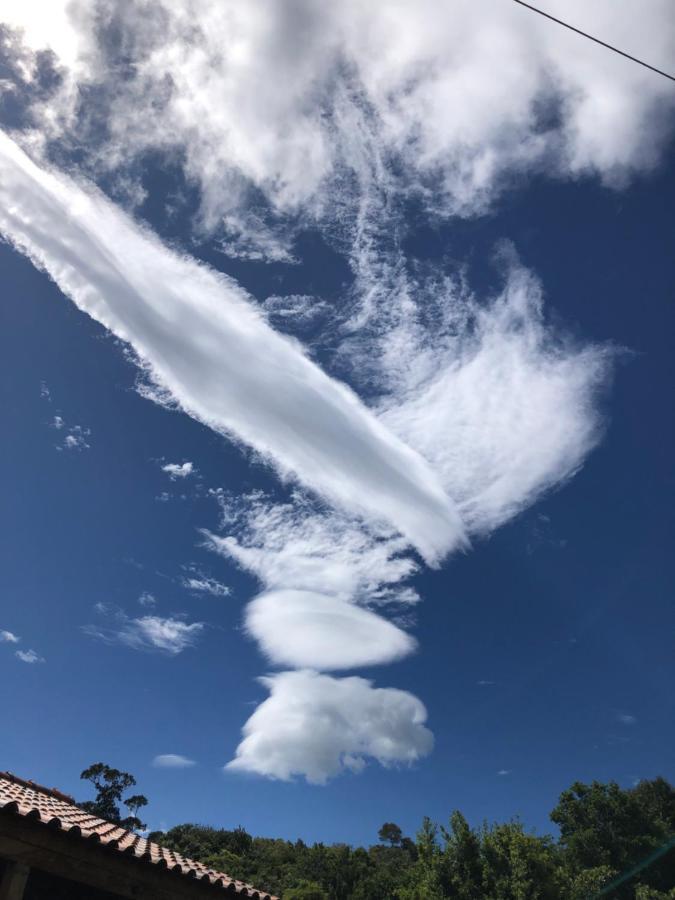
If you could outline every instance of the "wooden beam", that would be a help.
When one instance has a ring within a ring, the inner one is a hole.
[[[215,887],[164,869],[144,861],[98,844],[13,814],[6,814],[0,811],[0,856],[63,878],[134,900],[214,900],[218,897],[226,898],[237,894],[233,885],[229,890]]]
[[[30,870],[29,866],[19,862],[9,862],[6,867],[0,886],[0,900],[22,900],[25,886]]]

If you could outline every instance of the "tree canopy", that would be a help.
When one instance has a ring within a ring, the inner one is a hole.
[[[129,773],[121,771],[99,761],[81,772],[80,778],[91,782],[96,790],[95,800],[83,801],[78,804],[80,808],[108,821],[115,822],[128,829],[145,829],[145,825],[138,817],[137,812],[149,802],[144,795],[136,794],[123,798],[123,794],[130,788],[136,786],[136,779]],[[130,814],[123,818],[120,811],[120,803],[127,807]]]
[[[386,821],[378,831],[378,842],[366,848],[341,843],[330,845],[252,836],[240,826],[230,830],[189,823],[178,825],[165,832],[152,832],[150,838],[180,853],[290,900],[486,900],[600,900],[605,897],[620,900],[675,900],[675,788],[661,777],[625,789],[614,782],[576,782],[561,794],[550,818],[560,831],[557,838],[528,831],[519,820],[474,826],[456,809],[444,825],[425,817],[414,839],[404,835],[400,825]],[[136,813],[149,802],[143,795],[126,793],[137,784],[133,775],[99,762],[88,767],[80,775],[95,787],[96,797],[78,804],[82,809],[131,829],[145,828]],[[130,812],[123,818],[121,804]]]
[[[615,783],[576,783],[562,793],[551,817],[560,833],[558,838],[529,832],[519,820],[473,827],[459,811],[452,812],[446,825],[424,820],[414,840],[405,836],[397,823],[385,822],[378,832],[379,842],[367,848],[342,844],[326,845],[251,836],[241,828],[230,830],[187,824],[152,834],[151,839],[289,900],[486,900],[589,900],[593,898],[633,898],[641,900],[675,900],[675,790],[666,780],[658,778],[625,790]]]

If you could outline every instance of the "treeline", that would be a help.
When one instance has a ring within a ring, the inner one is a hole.
[[[396,824],[387,822],[379,831],[379,842],[367,848],[341,844],[325,845],[250,836],[244,829],[225,830],[190,824],[176,826],[169,831],[151,833],[151,839],[214,868],[290,900],[477,900],[586,900],[597,897],[643,900],[675,899],[675,788],[659,777],[624,790],[615,783],[576,783],[562,794],[550,817],[559,828],[559,838],[532,834],[518,821],[471,828],[461,812],[453,812],[445,825],[425,819],[414,840],[404,836]]]

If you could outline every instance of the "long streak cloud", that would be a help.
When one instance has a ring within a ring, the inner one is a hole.
[[[85,188],[69,178],[40,169],[8,136],[0,134],[0,231],[48,274],[77,306],[132,346],[157,386],[168,393],[186,412],[216,430],[241,440],[271,460],[285,477],[291,475],[335,504],[400,530],[429,562],[434,562],[463,541],[462,525],[453,504],[424,459],[391,434],[348,388],[330,378],[309,360],[297,343],[274,332],[232,280],[169,250],[93,188]]]

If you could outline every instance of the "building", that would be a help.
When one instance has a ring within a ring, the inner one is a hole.
[[[219,897],[250,898],[254,900],[278,900],[268,894],[186,858],[119,826],[82,811],[69,796],[7,773],[0,773],[0,900],[116,900],[121,897],[138,900],[215,900]]]

